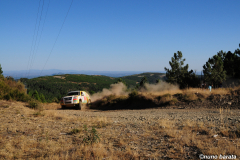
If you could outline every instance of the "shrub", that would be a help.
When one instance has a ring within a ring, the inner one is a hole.
[[[194,94],[196,93],[186,93],[185,95],[184,93],[182,99],[185,101],[193,101],[198,99],[198,97]]]
[[[42,103],[43,101],[43,103],[46,102],[45,97],[42,93],[41,93],[39,97]]]
[[[107,101],[111,101],[117,98],[116,97],[116,96],[112,94],[107,97]]]
[[[85,124],[84,127],[85,137],[83,139],[83,143],[87,144],[87,145],[100,142],[100,139],[99,134],[95,128],[93,127],[92,126],[92,130],[88,131],[87,127]]]
[[[92,96],[95,92],[91,90],[91,91],[89,92]]]
[[[52,102],[59,103],[59,101],[55,96],[52,100]]]
[[[10,100],[11,98],[10,94],[6,94],[3,98],[6,100]]]
[[[71,134],[76,134],[81,132],[81,130],[76,128],[74,128],[73,130],[72,128]]]
[[[18,82],[14,81],[14,79],[10,77],[5,77],[7,78],[2,77],[1,79],[0,77],[0,99],[13,100],[22,101],[26,102],[30,100],[30,97],[26,94],[26,90],[23,84],[19,81]]]
[[[172,96],[172,95],[168,93],[166,94],[165,94],[161,97],[166,97],[171,98]]]
[[[107,126],[109,124],[103,121],[98,121],[95,126],[97,128],[102,128]]]
[[[33,98],[39,101],[41,101],[39,95],[37,91],[35,90],[32,95]]]
[[[129,92],[129,97],[136,97],[138,95],[138,91],[134,90],[130,93]]]
[[[170,94],[164,94],[160,99],[160,103],[167,103],[172,100],[172,95]]]
[[[41,116],[43,116],[42,112],[40,110],[34,113],[32,114],[36,117]]]
[[[175,98],[171,98],[173,99],[168,103],[171,105],[173,105],[177,103],[179,101]]]
[[[39,111],[43,110],[43,108],[38,101],[31,99],[33,100],[29,101],[29,108],[30,108],[37,110],[41,110]]]

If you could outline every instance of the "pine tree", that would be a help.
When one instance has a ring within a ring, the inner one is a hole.
[[[236,54],[237,53],[233,53],[230,51],[228,51],[225,55],[223,62],[224,64],[224,70],[226,70],[226,74],[229,76],[234,77],[236,77],[238,64],[237,62],[238,58]]]
[[[0,77],[3,73],[2,68],[0,63]]]
[[[240,78],[240,49],[236,49],[234,53],[236,56],[235,62],[235,66],[234,69],[236,74],[235,75],[236,78]],[[239,46],[240,48],[240,43]]]
[[[46,103],[45,96],[41,93],[39,97],[40,100],[42,100],[40,101],[44,103],[45,101]]]
[[[171,58],[171,61],[169,61],[169,65],[171,66],[171,69],[166,68],[166,67],[164,68],[166,72],[167,82],[171,83],[172,84],[179,84],[180,86],[180,88],[184,88],[196,85],[192,82],[197,79],[198,80],[196,76],[193,72],[193,70],[189,71],[188,70],[189,67],[187,63],[184,67],[184,63],[185,59],[182,59],[182,52],[180,51],[176,51],[178,52],[173,54],[175,55]]]
[[[140,87],[144,87],[144,84],[147,83],[148,83],[147,77],[144,76],[141,80],[140,83]]]
[[[40,101],[41,101],[41,100],[37,91],[36,90],[32,93],[32,97],[37,100]]]
[[[123,78],[119,78],[116,83],[122,82],[123,84],[127,86],[126,82],[123,80],[121,79]]]
[[[223,61],[224,57],[224,53],[221,51],[216,55],[215,55],[211,58],[209,58],[209,59],[203,67],[203,71],[205,80],[210,83],[216,86],[217,84],[217,86],[222,83],[222,82],[226,80],[226,71],[224,69],[224,65]]]

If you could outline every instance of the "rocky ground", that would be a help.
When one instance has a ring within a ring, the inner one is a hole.
[[[240,109],[240,91],[235,91],[235,94],[219,95],[221,94],[211,95],[205,98],[203,95],[196,93],[195,94],[199,99],[196,101],[189,101],[187,102],[181,101],[176,104],[179,108],[214,108],[212,109],[219,108],[223,108],[228,109],[226,108],[236,109]],[[179,96],[176,95],[176,96],[179,100]]]
[[[115,122],[127,122],[140,123],[142,122],[149,123],[154,120],[162,120],[160,119],[179,121],[183,122],[187,120],[197,122],[211,122],[216,124],[225,123],[232,124],[236,123],[240,123],[240,110],[238,109],[205,109],[207,108],[201,109],[170,109],[174,107],[175,106],[172,106],[168,109],[161,109],[157,108],[153,109],[133,110],[121,110],[107,111],[91,110],[79,111],[71,109],[67,110],[58,110],[55,112],[63,113],[67,115],[75,116],[80,117],[105,117]]]

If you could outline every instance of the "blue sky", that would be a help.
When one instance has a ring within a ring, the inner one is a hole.
[[[215,0],[149,0],[74,0],[60,34],[59,33],[72,0],[0,0],[0,63],[4,71],[14,70],[43,69],[82,70],[107,71],[164,71],[164,67],[170,68],[169,63],[174,53],[178,51],[182,51],[184,57],[189,65],[189,69],[200,71],[207,60],[219,51],[233,51],[238,48],[240,41],[240,23],[239,19],[240,15],[239,9],[240,1],[236,0],[227,1]],[[40,15],[42,9],[41,22]]]

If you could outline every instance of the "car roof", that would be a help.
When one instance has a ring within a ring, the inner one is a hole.
[[[74,92],[84,92],[86,91],[81,91],[77,90],[79,91],[71,91],[67,93]]]

